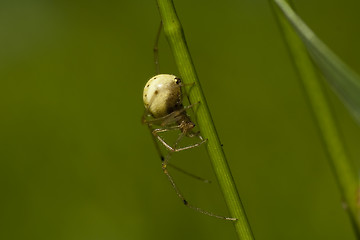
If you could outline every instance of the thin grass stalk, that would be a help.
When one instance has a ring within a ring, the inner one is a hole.
[[[286,43],[299,78],[304,89],[318,129],[322,139],[323,145],[328,156],[329,163],[341,194],[343,203],[342,204],[347,212],[354,228],[355,233],[360,239],[360,227],[358,201],[358,178],[355,170],[349,158],[337,123],[322,80],[318,70],[311,59],[305,46],[290,22],[284,13],[291,14],[297,17],[286,1],[282,0],[270,0],[282,31]],[[301,22],[301,19],[296,20]]]
[[[187,46],[183,30],[180,22],[176,13],[175,7],[172,0],[157,0],[159,10],[165,35],[171,48],[181,79],[185,85],[195,84],[188,88],[188,92],[189,98],[192,103],[201,102],[196,109],[196,117],[201,133],[204,138],[208,139],[206,146],[211,162],[231,216],[239,219],[233,223],[239,239],[254,239],[244,208],[241,201],[223,150],[213,122],[209,109],[194,67],[190,53]]]

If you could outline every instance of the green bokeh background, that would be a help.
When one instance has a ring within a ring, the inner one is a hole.
[[[237,239],[231,223],[205,216],[184,207],[178,199],[164,175],[148,130],[139,122],[143,112],[142,91],[144,84],[154,73],[152,49],[159,19],[155,1],[52,1],[39,0],[24,1],[13,0],[0,2],[0,239],[158,239]],[[182,23],[197,71],[256,239],[355,239],[348,218],[341,205],[341,198],[332,174],[315,124],[268,2],[235,0],[209,1],[176,0],[175,4]],[[356,0],[304,0],[295,2],[298,12],[312,29],[348,64],[356,71],[360,73],[360,3]],[[228,214],[220,191],[216,183],[204,184],[174,171],[174,176],[182,191],[193,204],[222,215]],[[329,89],[329,94],[350,156],[356,166],[360,155],[360,130],[343,106]],[[172,161],[183,168],[204,177],[215,180],[207,154],[203,147],[175,155]],[[172,56],[163,35],[160,41],[160,63],[162,72],[178,74]]]

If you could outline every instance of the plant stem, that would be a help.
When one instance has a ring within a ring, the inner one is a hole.
[[[206,145],[211,161],[214,170],[231,216],[238,219],[234,223],[239,239],[254,239],[251,229],[249,224],[237,190],[218,136],[204,95],[193,64],[185,39],[184,33],[180,22],[176,13],[174,5],[172,0],[157,0],[159,10],[163,25],[163,29],[173,53],[178,70],[184,84],[189,85],[195,83],[189,94],[189,98],[192,103],[201,102],[196,109],[197,121],[203,137],[208,139]]]
[[[294,29],[292,23],[305,24],[297,16],[290,7],[284,0],[276,0],[270,2],[272,3],[291,55],[294,64],[307,96],[311,109],[322,139],[325,150],[328,156],[330,166],[339,188],[346,211],[347,210],[355,231],[359,239],[360,233],[360,224],[358,202],[358,178],[345,149],[345,145],[342,138],[336,121],[323,85],[320,78],[319,74],[310,57],[305,46]]]

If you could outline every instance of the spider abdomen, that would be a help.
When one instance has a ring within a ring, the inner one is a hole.
[[[143,99],[145,107],[148,111],[153,117],[157,118],[165,116],[174,111],[182,108],[181,90],[180,81],[181,80],[174,75],[166,74],[160,74],[153,77],[149,80],[145,86],[143,93]]]

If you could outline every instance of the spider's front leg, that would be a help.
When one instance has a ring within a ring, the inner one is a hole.
[[[154,129],[152,132],[153,136],[159,140],[169,151],[173,152],[177,152],[178,150],[174,147],[170,146],[158,133],[161,133],[170,131],[179,129],[179,126],[171,126],[173,127],[162,128]],[[183,135],[182,133],[181,135]]]
[[[156,129],[153,130],[152,133],[156,139],[157,138],[169,151],[173,152],[177,152],[197,147],[206,142],[208,140],[202,138],[201,135],[197,134],[187,135],[190,137],[194,137],[198,136],[201,141],[188,146],[178,148],[177,146],[181,140],[184,136],[184,133],[181,133],[177,139],[174,145],[174,147],[170,146],[158,133],[160,133],[175,130],[179,129],[179,126],[174,126],[172,127]]]

